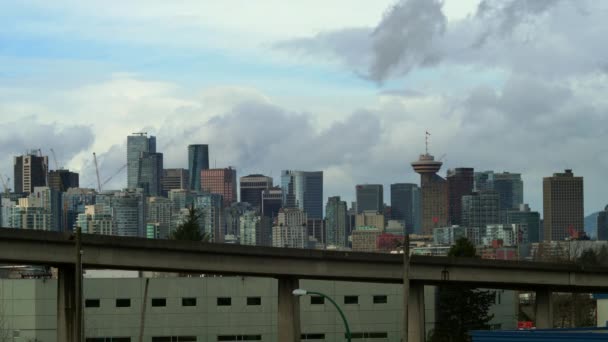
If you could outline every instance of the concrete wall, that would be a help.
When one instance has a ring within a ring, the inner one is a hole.
[[[213,342],[218,341],[218,336],[260,336],[261,340],[277,342],[277,280],[268,278],[232,277],[197,278],[150,278],[143,341],[152,342],[152,337],[171,336],[195,336],[197,341]],[[301,280],[300,287],[312,291],[319,291],[332,297],[344,309],[353,333],[383,333],[384,338],[363,338],[356,341],[399,341],[401,316],[401,285],[327,281]],[[84,283],[84,299],[99,299],[99,308],[85,307],[85,328],[87,337],[131,337],[132,342],[138,341],[146,279],[140,278],[88,279]],[[7,331],[18,330],[20,335],[13,342],[55,342],[57,280],[8,280],[0,280],[0,307]],[[301,329],[303,334],[320,334],[326,338],[314,341],[344,341],[343,323],[332,305],[327,301],[323,304],[311,304],[311,297],[301,297]],[[508,329],[514,326],[516,309],[513,302],[509,303],[503,294],[501,305],[497,306],[495,322]],[[428,286],[425,291],[427,330],[432,329],[434,318],[434,288]],[[130,307],[118,308],[115,301],[120,298],[130,298]],[[152,298],[165,298],[166,307],[152,307]],[[231,306],[218,306],[217,297],[231,298]],[[182,298],[196,298],[196,306],[182,306]],[[357,296],[357,304],[344,304],[344,296]],[[247,297],[260,297],[260,305],[247,305]],[[386,296],[386,303],[374,303],[374,296]]]

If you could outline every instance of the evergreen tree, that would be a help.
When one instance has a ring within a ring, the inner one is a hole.
[[[201,234],[199,221],[203,218],[203,214],[196,209],[192,205],[188,210],[188,215],[185,221],[181,223],[171,235],[171,239],[180,240],[199,241],[208,242],[209,240],[209,234]]]
[[[495,292],[491,291],[483,291],[462,286],[449,285],[451,286],[439,286],[438,291],[436,310],[437,317],[435,330],[431,332],[429,339],[432,342],[464,342],[471,341],[468,332],[471,330],[482,330],[490,328],[488,324],[493,317],[489,312],[490,307],[495,301]],[[474,245],[466,238],[460,238],[450,250],[448,256],[451,257],[476,257],[476,250]]]

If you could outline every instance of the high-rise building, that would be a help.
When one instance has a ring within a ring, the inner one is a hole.
[[[480,233],[483,237],[487,225],[500,223],[499,218],[499,196],[495,191],[488,190],[479,192],[476,191],[469,195],[462,196],[462,226],[469,228],[479,228]]]
[[[82,233],[89,234],[116,235],[114,220],[110,214],[104,213],[103,205],[86,205],[83,213],[79,213],[77,216],[76,225],[82,229]]]
[[[421,213],[420,190],[418,185],[410,183],[397,183],[395,184],[391,184],[391,219],[399,221],[403,224],[407,233],[420,233],[421,227]]]
[[[237,177],[236,170],[230,167],[229,168],[215,169],[208,169],[201,171],[201,183],[202,191],[222,195],[224,203],[224,207],[228,207],[233,203],[237,202]]]
[[[448,222],[452,225],[460,225],[462,222],[462,196],[469,195],[472,193],[474,185],[474,168],[457,168],[455,169],[448,170],[447,176],[448,196]]]
[[[14,157],[14,193],[29,193],[33,192],[35,187],[42,187],[47,185],[48,161],[48,156],[40,156],[36,155],[36,151],[32,151],[25,155]]]
[[[173,211],[177,212],[183,209],[189,208],[193,202],[193,194],[190,190],[184,189],[175,189],[169,191],[168,198],[172,203]]]
[[[483,237],[482,238],[482,244],[485,246],[491,246],[493,241],[500,240],[502,241],[501,245],[503,246],[510,247],[528,243],[528,237],[527,228],[525,225],[511,224],[492,224],[487,226]]]
[[[146,221],[144,195],[142,189],[126,189],[122,191],[111,191],[103,192],[97,195],[97,204],[102,205],[102,214],[111,215],[115,223],[115,231],[117,236],[122,236],[145,237],[145,219]]]
[[[224,208],[223,219],[224,226],[223,230],[226,235],[238,236],[240,229],[240,217],[246,212],[253,210],[251,204],[244,202],[236,202],[231,204],[231,206]]]
[[[48,174],[48,186],[52,189],[61,192],[66,192],[70,188],[79,188],[79,173],[71,172],[66,169],[60,169],[58,170],[51,170]]]
[[[62,200],[62,193],[45,186],[46,187],[35,187],[33,192],[28,197],[28,207],[34,207],[43,208],[44,213],[48,214],[49,220],[45,222],[47,225],[44,230],[55,231],[62,231],[63,225],[62,226],[63,220],[62,213],[63,215]]]
[[[139,187],[140,177],[140,166],[141,168],[140,160],[142,156],[142,153],[156,153],[156,137],[154,136],[147,137],[146,133],[136,133],[127,137],[127,188],[134,189]]]
[[[372,211],[365,211],[356,215],[355,221],[356,219],[356,227],[375,227],[381,231],[383,231],[385,227],[385,218],[383,214],[378,212]]]
[[[219,243],[223,242],[225,233],[224,230],[224,202],[221,194],[213,193],[199,193],[194,196],[193,201],[194,208],[198,210],[202,218],[200,221],[201,227],[201,232],[209,236],[209,241]]]
[[[383,186],[380,184],[365,184],[361,185],[357,185],[356,188],[357,213],[361,213],[364,211],[370,211],[383,212],[384,207],[383,204]]]
[[[308,237],[306,224],[308,219],[306,214],[301,208],[283,208],[279,211],[276,224],[272,227],[273,237],[272,241],[273,247],[304,248],[308,248]]]
[[[150,224],[154,224],[158,234],[154,235],[165,239],[169,237],[169,232],[172,220],[173,204],[170,199],[162,197],[147,197],[146,220],[146,225]]]
[[[63,231],[73,231],[79,214],[85,213],[86,207],[96,204],[96,191],[92,189],[78,188],[69,188],[66,192],[62,194],[63,205],[62,207],[63,211],[62,216],[63,221],[62,228]]]
[[[474,175],[474,191],[481,191],[492,190],[494,189],[493,185],[494,177],[494,171],[487,170],[489,171],[475,172]]]
[[[181,168],[173,168],[169,169],[164,169],[163,174],[161,180],[162,196],[168,197],[169,191],[174,190],[185,189],[189,189],[188,170]]]
[[[351,239],[352,239],[352,251],[369,252],[373,252],[378,250],[377,245],[377,239],[382,235],[382,230],[374,226],[358,226],[352,233]]]
[[[504,172],[502,173],[495,173],[493,181],[493,190],[499,194],[499,199],[500,209],[504,211],[507,210],[518,209],[520,204],[523,204],[523,182],[519,173],[514,173]]]
[[[245,245],[262,245],[261,227],[262,219],[256,211],[251,210],[246,212],[241,215],[239,219],[240,223],[240,229],[239,238],[240,244]]]
[[[554,173],[552,177],[547,177],[543,178],[543,197],[544,231],[544,241],[558,241],[563,240],[570,235],[570,232],[584,232],[584,209],[583,186],[583,177],[575,177],[572,170],[568,169],[563,173]]]
[[[422,233],[426,235],[432,235],[432,228],[443,227],[447,225],[448,217],[448,205],[447,184],[446,180],[441,177],[437,174],[443,163],[439,161],[435,161],[434,156],[430,155],[427,150],[427,153],[420,155],[419,159],[411,164],[415,172],[421,174]]]
[[[347,237],[347,203],[341,200],[339,196],[332,197],[329,197],[327,204],[326,204],[325,243],[328,246],[332,245],[340,247],[347,247],[348,238]]]
[[[304,171],[283,170],[281,174],[281,182],[283,194],[283,208],[301,208],[308,216],[308,218],[323,219],[323,171],[310,172]]]
[[[161,182],[163,167],[163,153],[154,153],[142,152],[139,159],[138,179],[137,186],[138,188],[142,188],[146,196],[161,196],[162,194]]]
[[[261,211],[263,217],[273,218],[277,217],[279,211],[282,206],[282,199],[283,193],[281,187],[273,187],[262,192],[262,196]]]
[[[600,241],[607,241],[608,239],[608,204],[604,209],[604,210],[599,212],[598,214],[597,221],[597,240]]]
[[[531,211],[528,204],[520,204],[519,210],[510,210],[506,212],[506,224],[516,224],[521,226],[525,226],[528,236],[528,241],[531,243],[536,243],[541,241],[539,236],[540,230],[540,213],[535,211]]]
[[[194,144],[188,146],[188,161],[189,183],[189,189],[195,191],[201,191],[201,171],[209,169],[209,150],[208,145],[204,144]]]
[[[262,202],[262,192],[273,187],[273,178],[259,174],[252,174],[244,177],[240,177],[240,202],[246,202],[250,204],[256,210],[261,211]]]
[[[466,238],[475,245],[477,245],[480,243],[479,228],[473,228],[463,227],[456,225],[448,227],[435,228],[433,231],[433,241],[435,245],[448,245],[446,246],[454,245],[458,239],[462,238]]]

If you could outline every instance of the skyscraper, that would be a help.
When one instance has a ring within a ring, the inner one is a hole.
[[[334,245],[334,246],[345,247],[347,246],[347,203],[341,200],[339,196],[335,196],[333,197],[329,197],[326,207],[326,215],[325,234],[326,232],[325,242],[327,246]]]
[[[111,215],[115,223],[115,228],[117,236],[124,236],[145,237],[145,219],[146,221],[144,195],[141,189],[127,189],[123,191],[115,191],[104,192],[97,195],[97,204],[103,205],[101,215]]]
[[[489,190],[477,192],[462,197],[462,226],[469,228],[479,228],[479,232],[483,237],[487,225],[500,223],[499,220],[499,196],[495,191]]]
[[[323,219],[323,172],[319,171],[313,172],[301,171],[283,170],[281,174],[281,182],[283,194],[283,208],[299,208],[305,211],[309,219]]]
[[[443,163],[439,161],[435,161],[434,156],[430,155],[427,150],[426,154],[420,155],[419,160],[411,163],[415,172],[421,174],[421,190],[422,212],[422,233],[426,235],[432,235],[432,229],[438,227],[443,227],[447,225],[448,215],[447,181],[437,174]]]
[[[543,178],[543,185],[544,241],[556,241],[563,240],[570,235],[570,231],[576,232],[580,232],[584,231],[584,210],[583,187],[583,177],[575,177],[571,169],[566,169],[564,173],[554,173],[552,177],[547,177]]]
[[[237,202],[237,177],[236,170],[230,167],[229,168],[215,169],[206,169],[202,171],[200,176],[202,191],[222,195],[223,199],[224,207],[229,207],[232,203]]]
[[[35,187],[47,185],[48,161],[48,156],[40,156],[36,155],[36,151],[32,151],[25,155],[14,157],[14,193],[29,193],[33,192]]]
[[[224,207],[223,204],[224,202],[221,194],[213,193],[199,193],[193,197],[193,204],[195,209],[199,209],[202,214],[202,220],[200,220],[201,232],[207,234],[212,242],[220,243],[224,241],[223,218]]]
[[[302,209],[296,208],[282,208],[278,214],[276,225],[273,226],[272,231],[272,243],[273,247],[304,248],[308,248],[308,237],[306,224],[307,222],[307,214]]]
[[[163,167],[163,154],[159,153],[141,152],[139,160],[138,174],[137,187],[143,189],[146,196],[160,196],[162,193],[161,182]]]
[[[67,169],[51,170],[48,175],[48,184],[50,188],[60,192],[66,192],[70,188],[79,188],[79,173],[71,172]]]
[[[283,193],[281,187],[273,187],[262,192],[262,206],[261,211],[263,217],[273,218],[277,216],[279,211],[282,206],[282,197]]]
[[[156,153],[156,137],[152,136],[148,138],[145,133],[135,133],[127,137],[127,188],[134,189],[140,185],[138,185],[140,174],[140,161],[142,152],[152,153]]]
[[[361,185],[357,185],[356,188],[357,213],[361,213],[364,211],[370,211],[383,212],[383,186],[380,184],[365,184]]]
[[[404,225],[407,233],[420,233],[421,227],[421,213],[420,190],[418,185],[410,183],[397,183],[391,185],[390,189],[391,193],[391,219],[399,221]]]
[[[608,206],[606,206],[603,211],[602,211],[598,213],[597,222],[597,240],[600,241],[604,241],[608,240]]]
[[[507,211],[506,218],[506,224],[508,225],[515,224],[526,227],[529,242],[532,243],[540,242],[540,213],[535,211],[531,211],[527,204],[521,204],[518,210],[511,210]]]
[[[452,225],[460,225],[462,222],[462,196],[469,195],[472,193],[474,185],[474,168],[457,168],[455,169],[448,170],[447,176],[448,194],[448,222]]]
[[[171,169],[163,169],[163,175],[161,181],[162,195],[166,197],[168,196],[169,191],[174,190],[185,189],[189,189],[188,170],[181,168],[173,168]]]
[[[208,145],[204,144],[195,144],[188,146],[188,158],[189,186],[190,190],[198,191],[201,190],[201,171],[209,169],[209,150]]]
[[[499,194],[501,210],[505,210],[518,209],[520,204],[523,204],[523,182],[519,173],[514,173],[504,172],[502,173],[495,173],[493,181],[493,189]]]
[[[240,178],[240,202],[246,202],[250,204],[254,209],[259,211],[261,208],[262,197],[262,193],[264,190],[272,188],[273,184],[273,178],[259,174],[253,174],[246,176]]]

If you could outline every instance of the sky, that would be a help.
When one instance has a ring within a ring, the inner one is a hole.
[[[126,163],[126,136],[136,131],[155,135],[166,168],[187,167],[187,144],[209,143],[211,166],[236,168],[239,176],[258,172],[273,176],[277,184],[282,169],[324,170],[324,197],[340,195],[349,202],[355,198],[355,184],[383,183],[388,204],[390,183],[420,181],[409,165],[424,151],[425,131],[431,132],[429,151],[444,162],[441,176],[450,168],[460,167],[521,173],[524,180],[524,200],[542,213],[542,178],[569,168],[585,180],[585,213],[601,210],[608,202],[608,146],[605,139],[608,126],[608,44],[607,2],[581,0],[413,0],[201,1],[25,0],[0,3],[0,174],[13,180],[12,157],[36,148],[47,154],[54,149],[58,166],[51,160],[51,168],[63,167],[79,172],[82,187],[94,187],[96,182],[92,153],[96,151],[104,189],[117,189],[126,186],[126,172],[117,173]]]

